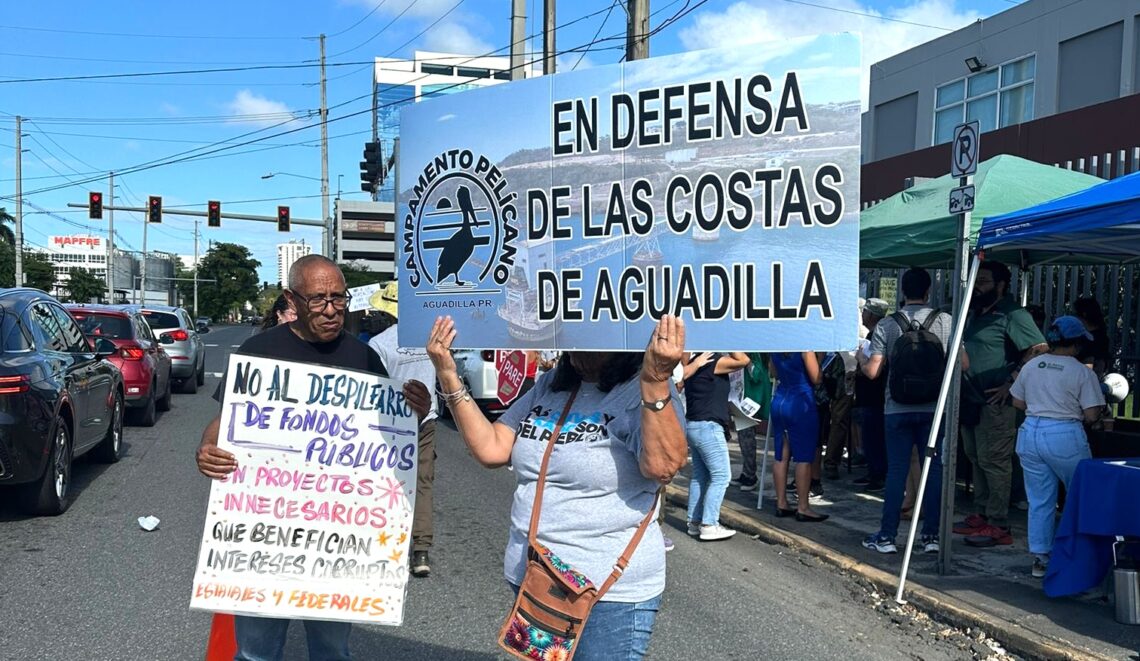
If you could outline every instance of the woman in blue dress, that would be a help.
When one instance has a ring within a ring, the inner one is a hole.
[[[776,517],[794,515],[798,522],[821,522],[829,517],[810,510],[811,469],[816,453],[819,430],[819,422],[813,387],[821,383],[822,377],[817,357],[813,352],[797,353],[771,353],[772,366],[777,378],[777,385],[772,402],[771,411],[772,434],[776,441],[776,453],[780,460],[773,462],[773,478],[777,496]],[[795,475],[798,504],[796,509],[789,508],[787,497],[787,478],[789,462],[795,462]]]

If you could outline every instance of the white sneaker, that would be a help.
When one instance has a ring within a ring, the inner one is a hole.
[[[700,525],[692,522],[687,522],[687,531],[688,535],[695,537],[700,535],[701,531],[700,529],[701,527]]]
[[[702,541],[715,541],[729,538],[736,534],[736,531],[724,527],[718,524],[712,525],[700,525],[699,538]]]

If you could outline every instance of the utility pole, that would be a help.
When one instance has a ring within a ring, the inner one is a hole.
[[[325,35],[321,33],[319,37],[320,59],[320,103],[321,125],[321,185],[322,207],[322,221],[326,224],[323,233],[323,251],[326,257],[331,254],[332,235],[330,230],[328,157],[327,112],[328,114],[326,91],[325,56]]]
[[[556,69],[555,20],[555,0],[544,0],[543,57],[543,74],[547,75],[555,73]]]
[[[22,287],[24,283],[22,245],[23,241],[22,210],[22,117],[16,115],[15,122],[15,135],[16,163],[15,168],[16,176],[15,248],[15,278],[14,282],[16,287]]]
[[[114,174],[112,170],[109,174],[109,205],[107,209],[108,213],[108,254],[107,271],[106,275],[107,279],[107,301],[114,304],[114,264],[115,260],[114,245],[114,225],[113,221],[114,209],[114,194],[115,190],[114,179]]]
[[[649,58],[649,44],[648,40],[649,26],[649,0],[629,0],[627,4],[628,14],[626,60],[631,61]]]
[[[511,80],[521,80],[525,78],[526,17],[526,0],[512,0],[511,27],[510,64],[511,68],[510,75]]]
[[[141,283],[139,295],[139,303],[145,305],[146,301],[147,260],[147,239],[149,220],[149,216],[144,214],[143,220],[142,251],[141,276],[140,277]]]
[[[198,318],[198,298],[199,254],[199,244],[200,230],[199,232],[200,221],[195,218],[194,241],[193,283],[193,313],[195,320]]]

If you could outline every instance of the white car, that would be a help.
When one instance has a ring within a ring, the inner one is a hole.
[[[458,350],[453,353],[459,373],[472,397],[483,411],[490,415],[501,413],[505,408],[497,400],[498,374],[494,360],[494,350]]]

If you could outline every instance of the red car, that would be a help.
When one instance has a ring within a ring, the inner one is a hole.
[[[65,306],[87,336],[93,340],[104,338],[114,343],[117,351],[107,358],[122,372],[125,400],[133,424],[149,427],[155,425],[157,412],[170,410],[172,389],[171,370],[171,359],[163,347],[161,338],[156,339],[149,326],[137,309],[121,306],[71,305]]]

